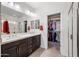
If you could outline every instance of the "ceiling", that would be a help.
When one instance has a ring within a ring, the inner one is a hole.
[[[24,9],[27,9],[34,12],[34,11],[42,10],[43,13],[45,10],[50,11],[50,8],[51,10],[54,9],[55,10],[58,9],[58,8],[61,9],[62,6],[65,6],[66,2],[15,2],[18,4],[22,7],[22,10],[24,8]],[[5,12],[7,14],[16,16],[16,15],[20,18],[21,17],[24,16],[24,14],[15,11],[10,11],[10,9],[6,8],[3,6],[4,8],[3,7],[1,12]],[[8,11],[7,13],[6,11]],[[5,10],[7,10],[5,11]],[[5,9],[4,8],[5,8]],[[16,14],[16,15],[15,14]]]
[[[20,5],[21,7],[21,8],[30,10],[30,11],[34,12],[35,10],[35,8],[34,8],[28,4],[24,2],[14,2]]]
[[[60,7],[60,4],[62,6],[66,3],[64,2],[27,2],[25,3],[31,6],[37,10],[41,9],[45,9],[52,8],[58,6]]]

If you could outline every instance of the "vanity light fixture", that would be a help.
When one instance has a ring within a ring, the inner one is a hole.
[[[30,15],[33,16],[34,16],[34,13],[31,12]]]
[[[8,2],[1,2],[2,5],[8,5]]]
[[[7,5],[13,7],[14,6],[14,2],[4,2],[0,3],[3,5]]]
[[[37,17],[38,16],[34,13],[28,10],[25,10],[25,14],[33,17]]]
[[[20,5],[16,4],[14,6],[15,8],[20,10]]]
[[[25,10],[25,14],[28,15],[30,15],[30,11],[29,10]]]
[[[10,4],[9,2],[10,6],[14,7],[12,6],[14,6],[14,2],[10,2]]]
[[[34,17],[38,17],[37,16],[35,13],[31,12],[30,15]]]
[[[4,5],[6,3],[2,2],[1,4]]]

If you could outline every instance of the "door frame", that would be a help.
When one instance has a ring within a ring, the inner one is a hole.
[[[52,15],[53,16],[53,15],[56,15],[59,14],[60,15],[60,34],[61,34],[61,12],[57,12],[58,13],[50,14],[50,15],[47,15],[47,35],[48,35],[48,16],[51,16]],[[48,37],[47,37],[47,40],[48,40]],[[60,43],[62,43],[60,42]],[[61,35],[60,35],[61,36]],[[61,40],[60,41],[61,41]],[[48,44],[47,44],[48,45]],[[61,46],[60,47],[61,47]]]
[[[68,12],[68,17],[71,10],[72,10],[72,33],[71,37],[72,41],[72,58],[73,56],[73,1]],[[69,25],[68,27],[68,56],[70,56],[69,53],[69,37],[70,39],[69,34]],[[68,18],[68,20],[69,20],[69,19]]]
[[[79,43],[79,39],[78,35],[79,35],[78,31],[78,27],[79,23],[78,25],[79,15],[79,1],[78,3],[77,14],[77,55],[79,58],[79,45],[78,47]]]

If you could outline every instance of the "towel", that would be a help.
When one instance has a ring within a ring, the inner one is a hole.
[[[10,33],[9,28],[9,24],[7,20],[3,22],[3,33],[9,34]]]

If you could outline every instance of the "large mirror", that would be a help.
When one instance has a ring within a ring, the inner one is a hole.
[[[32,20],[31,23],[31,28],[34,29],[39,29],[40,22],[37,18],[36,20]]]
[[[5,14],[1,14],[1,19],[2,27],[1,31],[2,31],[2,34],[4,34],[4,31],[2,30],[6,30],[7,29],[3,27],[7,27],[6,23],[5,25],[6,20],[8,22],[8,29],[10,33],[10,34],[15,33],[23,33],[24,31],[23,27],[24,29],[24,22],[23,21],[19,21],[21,20],[17,17],[12,16]]]
[[[24,9],[22,13],[22,9],[24,8],[21,9],[22,6],[21,5],[17,5],[16,3],[15,4],[8,2],[10,3],[6,3],[5,6],[2,2],[1,9],[1,24],[2,28],[0,30],[2,35],[3,34],[10,34],[23,33],[29,32],[29,28],[31,33],[31,29],[35,29],[33,30],[38,29],[39,29],[39,20],[38,20],[30,15],[33,13],[31,11],[31,14],[27,15],[23,12],[25,11]],[[18,6],[18,9],[12,6],[16,5]],[[11,7],[10,5],[11,3]],[[19,4],[19,3],[18,2],[18,4]],[[8,6],[8,7],[7,8],[7,6]],[[12,9],[12,7],[13,7],[13,8]],[[28,13],[28,12],[27,11],[27,13]],[[7,25],[6,26],[6,24],[7,24]]]

